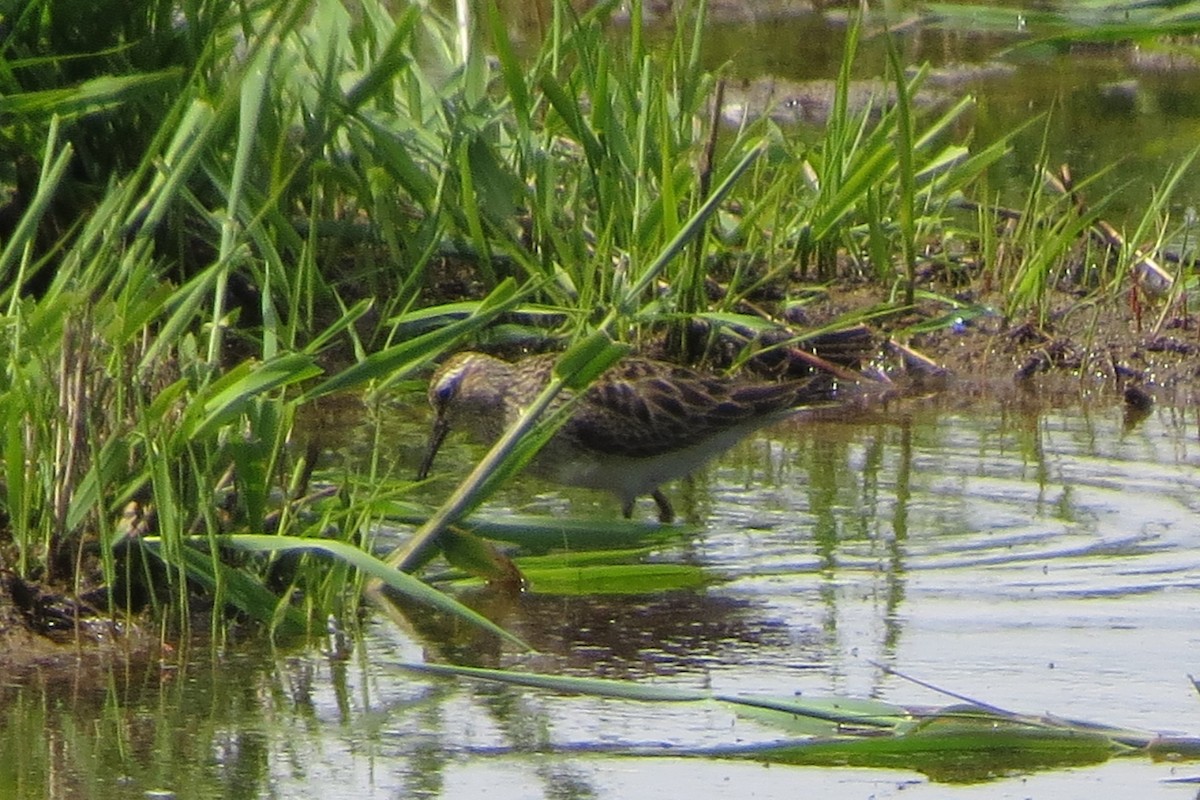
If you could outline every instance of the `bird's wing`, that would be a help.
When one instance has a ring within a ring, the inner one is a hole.
[[[634,359],[627,359],[607,373],[589,389],[580,407],[564,427],[565,433],[583,447],[608,454],[636,457],[650,457],[698,443],[710,436],[758,420],[765,423],[774,414],[824,398],[829,394],[814,381],[743,384],[705,376],[688,369]]]

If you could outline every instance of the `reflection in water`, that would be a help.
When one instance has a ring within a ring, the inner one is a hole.
[[[1195,552],[1197,423],[1192,415],[1163,409],[1129,430],[1116,407],[1037,415],[1022,407],[974,416],[914,410],[881,418],[789,423],[753,437],[693,483],[690,515],[702,524],[648,558],[697,565],[714,579],[704,589],[623,596],[514,595],[482,588],[464,598],[536,646],[537,654],[518,654],[421,610],[402,629],[383,616],[372,618],[351,662],[329,662],[313,650],[281,655],[254,644],[216,653],[202,646],[173,662],[12,675],[0,686],[0,797],[122,798],[162,790],[183,797],[448,797],[618,797],[619,774],[644,774],[637,785],[666,797],[705,765],[681,766],[670,760],[579,759],[573,749],[694,747],[775,739],[779,732],[706,706],[661,707],[435,680],[402,672],[395,665],[424,658],[744,692],[872,695],[895,702],[943,704],[949,701],[876,668],[877,662],[998,705],[1158,729],[1194,730],[1186,672],[1196,672],[1200,558]],[[593,508],[587,493],[531,495],[548,487],[530,479],[517,482],[505,497],[516,505]],[[765,795],[783,797],[796,771],[775,767]],[[725,780],[755,781],[758,766],[721,764]],[[861,786],[856,789],[831,787],[825,796],[862,796]]]
[[[890,556],[886,573],[888,577],[885,624],[886,631],[882,647],[883,655],[889,660],[894,656],[901,629],[897,612],[904,597],[904,583],[902,579],[903,545],[908,535],[908,509],[911,492],[912,432],[910,419],[902,418],[900,423],[901,435],[899,450],[899,465],[897,470],[896,497],[892,518],[893,535],[889,540]]]

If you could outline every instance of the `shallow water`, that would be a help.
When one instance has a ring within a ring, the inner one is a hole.
[[[1013,409],[960,413],[916,406],[880,418],[790,422],[753,436],[689,485],[669,489],[693,527],[649,556],[650,560],[698,565],[712,581],[702,588],[627,595],[506,594],[478,589],[464,596],[540,649],[533,657],[466,634],[439,632],[420,615],[402,624],[374,614],[349,662],[332,662],[316,649],[276,654],[251,641],[214,653],[204,645],[145,666],[9,675],[0,687],[0,796],[17,798],[234,797],[403,797],[594,798],[708,796],[794,797],[800,786],[822,797],[1093,797],[1101,785],[1106,796],[1195,798],[1195,787],[1169,779],[1200,775],[1200,763],[1155,763],[1140,757],[949,787],[907,770],[820,769],[677,757],[680,749],[775,740],[779,733],[717,707],[649,705],[433,679],[401,671],[398,663],[441,659],[740,692],[868,696],[908,705],[947,705],[957,701],[883,671],[880,664],[993,705],[1157,731],[1200,732],[1196,693],[1186,676],[1200,672],[1200,551],[1196,549],[1200,432],[1197,415],[1161,409],[1129,431],[1117,406],[1038,413]],[[613,516],[612,500],[521,480],[497,501],[525,512]],[[460,445],[440,468],[457,472],[467,452]],[[641,758],[603,752],[633,748],[658,754]]]

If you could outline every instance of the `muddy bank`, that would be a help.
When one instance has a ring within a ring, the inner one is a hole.
[[[107,614],[90,602],[77,598],[67,589],[25,580],[10,572],[0,570],[0,673],[10,677],[35,671],[60,671],[73,672],[81,668],[100,667],[116,662],[142,661],[157,657],[162,643],[140,619],[125,619]]]
[[[829,120],[837,97],[837,82],[831,79],[799,81],[773,76],[764,76],[756,79],[730,80],[725,85],[721,116],[728,124],[739,125],[764,115],[781,125],[823,125]],[[998,62],[990,62],[982,64],[957,64],[928,70],[919,88],[909,99],[915,110],[929,110],[948,105],[962,97],[974,82],[1011,76],[1017,70],[1014,66]],[[895,86],[883,79],[850,81],[845,99],[849,113],[856,117],[864,113],[874,119],[895,102]]]

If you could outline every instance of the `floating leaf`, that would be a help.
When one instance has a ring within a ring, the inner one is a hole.
[[[527,568],[519,563],[530,592],[538,594],[577,595],[593,595],[649,594],[675,590],[700,588],[712,582],[714,578],[701,567],[682,564],[663,563],[659,564],[641,564],[569,566],[554,568]]]

